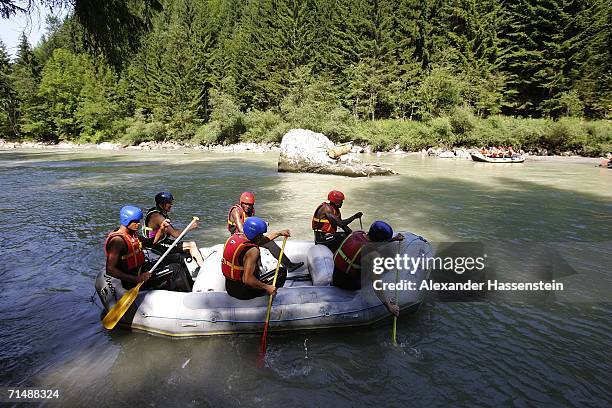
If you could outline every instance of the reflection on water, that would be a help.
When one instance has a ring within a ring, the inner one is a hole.
[[[130,406],[140,401],[150,405],[176,404],[197,406],[236,405],[341,406],[361,404],[389,406],[458,404],[465,405],[609,405],[611,398],[609,385],[610,299],[588,297],[593,287],[611,280],[609,270],[612,210],[612,171],[597,169],[591,165],[533,162],[507,166],[393,156],[379,157],[401,174],[395,177],[355,179],[321,175],[276,173],[276,154],[221,154],[189,152],[16,152],[0,152],[2,202],[0,206],[2,257],[0,272],[0,385],[58,387],[65,403]],[[529,304],[495,302],[483,303],[440,303],[431,298],[418,315],[402,317],[398,323],[399,346],[392,346],[389,320],[367,329],[271,334],[263,369],[257,365],[259,336],[250,335],[184,340],[179,341],[122,331],[106,333],[99,324],[100,308],[90,301],[95,273],[103,266],[102,243],[107,232],[116,226],[118,208],[127,203],[149,208],[157,191],[170,190],[177,199],[172,218],[176,224],[187,223],[194,214],[201,218],[201,227],[191,235],[203,247],[224,241],[226,211],[244,189],[256,192],[256,213],[270,222],[272,230],[289,227],[296,238],[311,239],[310,220],[313,211],[331,189],[341,189],[347,197],[343,211],[345,216],[364,211],[364,228],[377,218],[389,221],[398,230],[411,230],[433,241],[467,240],[471,241],[554,242],[577,274],[569,277],[584,295],[580,303],[558,296],[559,303]]]

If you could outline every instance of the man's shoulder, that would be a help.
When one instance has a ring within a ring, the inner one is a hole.
[[[110,249],[121,249],[125,248],[125,243],[124,238],[120,235],[116,234],[118,235],[111,236],[109,240],[108,239],[107,247]]]

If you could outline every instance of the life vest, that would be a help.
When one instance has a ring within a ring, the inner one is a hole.
[[[233,234],[237,232],[237,227],[231,217],[232,211],[237,208],[238,214],[243,224],[247,217],[247,215],[243,208],[242,208],[240,204],[234,204],[230,209],[228,213],[227,222],[227,228],[230,233]],[[251,216],[255,216],[255,209],[253,209]]]
[[[319,212],[323,206],[327,206],[331,208],[333,213],[338,217],[341,218],[341,214],[339,209],[333,205],[326,202],[322,202],[316,209],[312,219],[312,229],[317,232],[330,233],[335,233],[337,230],[337,226],[331,224],[329,220],[325,214],[319,215]]]
[[[164,219],[168,218],[168,214],[156,206],[151,208],[147,211],[143,225],[143,235],[149,238],[154,238],[160,228],[153,229],[147,225],[150,219],[150,218],[154,213],[158,213],[162,215]],[[165,235],[160,240],[160,241],[164,239]]]
[[[259,247],[254,243],[250,242],[246,236],[240,233],[235,233],[229,237],[224,246],[221,268],[223,274],[226,278],[237,281],[242,281],[242,278],[244,270],[244,263],[243,258],[247,250],[253,247]]]
[[[127,250],[126,254],[120,257],[121,261],[120,263],[122,267],[119,267],[126,273],[137,269],[145,263],[145,257],[142,248],[142,244],[136,233],[131,234],[127,232],[113,231],[107,237],[104,248],[105,254],[108,258],[108,245],[111,239],[117,236],[121,237],[127,246]]]
[[[361,251],[363,247],[368,241],[363,231],[355,231],[344,239],[334,256],[334,261],[335,269],[339,271],[347,274],[356,279],[360,279],[361,267]]]

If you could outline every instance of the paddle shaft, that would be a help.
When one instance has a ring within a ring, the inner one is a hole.
[[[267,344],[267,333],[269,325],[269,321],[270,317],[273,298],[270,294],[269,298],[264,329],[262,336],[261,345],[261,352],[262,354],[266,352]],[[283,242],[278,260],[276,269],[275,274],[273,280],[272,286],[275,286],[277,279],[282,257],[284,252],[284,250],[288,237],[285,236]]]
[[[393,325],[392,332],[392,336],[393,344],[397,346],[397,316],[394,315]],[[399,270],[400,269],[396,268],[395,293],[395,305],[399,305],[398,292],[397,285],[398,287],[399,275]],[[398,241],[398,256],[401,249],[401,241]]]

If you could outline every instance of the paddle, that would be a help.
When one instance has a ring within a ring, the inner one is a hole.
[[[108,330],[112,330],[127,311],[138,295],[140,287],[144,284],[144,280],[124,294],[108,312],[102,321],[104,327]],[[154,265],[148,272],[151,273],[157,268],[162,261],[189,230],[193,223],[194,223],[200,219],[194,216],[191,222],[183,231],[179,236],[166,251],[157,261]]]
[[[359,217],[360,225],[360,230],[363,231],[362,219],[363,218]]]
[[[267,347],[267,335],[272,304],[273,298],[270,294],[267,310],[265,323],[261,341],[261,356],[265,355]],[[288,237],[284,237],[284,238],[280,253],[272,285],[275,286],[279,270],[280,264],[280,259],[282,259],[283,254],[286,242]]]
[[[397,346],[397,316],[394,315],[393,323],[392,336],[393,344]],[[399,278],[399,270],[400,269],[396,268],[395,290],[395,304],[399,306],[398,292],[398,288],[397,290]],[[401,242],[403,241],[398,241],[398,254],[399,254],[401,247]]]

